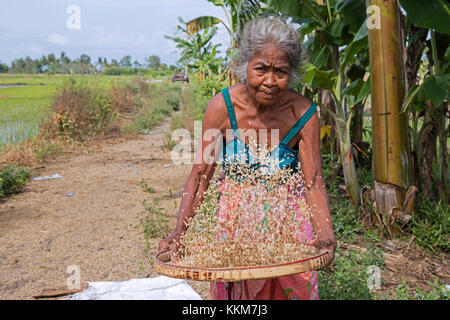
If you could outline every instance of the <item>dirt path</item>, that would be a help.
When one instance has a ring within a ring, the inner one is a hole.
[[[32,171],[32,177],[59,174],[63,178],[30,182],[23,193],[18,194],[0,203],[0,299],[31,299],[45,288],[66,288],[67,279],[66,268],[71,265],[80,266],[81,282],[115,281],[158,276],[143,253],[144,246],[143,229],[139,222],[146,214],[141,204],[144,199],[161,198],[161,206],[169,210],[171,227],[175,225],[176,215],[185,181],[192,166],[172,164],[169,151],[163,149],[165,134],[169,129],[171,119],[167,119],[162,125],[154,129],[152,134],[142,135],[133,140],[110,139],[91,146],[87,150],[59,158]],[[190,283],[206,300],[209,296],[206,283]],[[155,189],[155,193],[147,193],[138,185],[142,179]],[[158,240],[152,242],[155,251]]]

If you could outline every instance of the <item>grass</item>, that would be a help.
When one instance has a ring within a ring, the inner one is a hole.
[[[421,196],[417,210],[413,212],[411,221],[406,226],[405,231],[415,237],[415,242],[425,250],[432,251],[450,252],[450,207],[440,202],[431,201],[422,197]]]
[[[172,112],[178,110],[179,106],[181,91],[181,86],[177,83],[173,84],[163,83],[151,83],[144,86],[140,83],[122,84],[123,87],[134,92],[135,97],[133,110],[130,114],[131,121],[121,129],[126,136],[134,136],[141,133],[144,133],[148,130],[153,128],[161,123],[164,119],[172,114]]]
[[[183,105],[183,109],[180,114],[172,118],[171,128],[171,132],[177,129],[181,128],[185,128],[193,134],[194,132],[194,121],[198,120],[202,120],[208,103],[208,98],[200,95],[200,86],[194,83],[190,83],[185,89],[182,98]]]

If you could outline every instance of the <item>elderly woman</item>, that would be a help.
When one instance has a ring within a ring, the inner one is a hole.
[[[310,218],[310,223],[316,232],[318,246],[321,251],[326,250],[334,257],[336,242],[332,226],[328,198],[322,176],[319,131],[319,123],[315,105],[311,101],[290,88],[290,81],[298,75],[294,72],[302,61],[302,48],[297,31],[292,26],[277,18],[261,18],[249,22],[244,28],[239,49],[240,55],[236,71],[242,82],[224,90],[210,101],[205,113],[202,130],[218,129],[225,139],[223,152],[231,153],[238,148],[248,148],[249,142],[241,139],[239,133],[251,129],[257,132],[268,132],[268,137],[275,128],[283,139],[278,145],[281,164],[293,167],[300,163],[306,185],[305,199],[309,206],[317,208]],[[211,299],[318,299],[317,270],[307,273],[266,280],[249,280],[229,283],[217,282],[211,284]],[[176,250],[180,235],[187,230],[184,222],[193,216],[196,208],[201,204],[204,194],[215,171],[216,163],[202,160],[195,163],[186,183],[180,207],[177,225],[173,233],[159,243],[159,251]],[[204,151],[211,142],[203,140],[202,145]],[[227,135],[231,128],[233,133],[232,138]],[[296,156],[288,160],[288,154]]]

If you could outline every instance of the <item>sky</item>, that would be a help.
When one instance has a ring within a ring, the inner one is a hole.
[[[0,0],[0,62],[9,64],[14,59],[29,56],[34,59],[53,52],[58,58],[62,50],[72,59],[78,58],[81,54],[88,54],[94,62],[100,57],[119,60],[126,55],[131,55],[133,61],[145,62],[145,58],[157,54],[165,64],[176,64],[179,56],[174,42],[164,37],[164,35],[174,36],[179,17],[186,21],[202,15],[212,15],[225,20],[225,15],[222,9],[205,0]],[[213,43],[222,44],[219,55],[223,56],[229,42],[229,37],[224,26],[219,25],[218,33],[213,39]]]

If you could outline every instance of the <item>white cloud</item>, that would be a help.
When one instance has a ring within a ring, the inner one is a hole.
[[[54,44],[61,45],[68,45],[70,41],[69,39],[68,39],[64,36],[57,33],[52,33],[47,37],[47,41]]]

